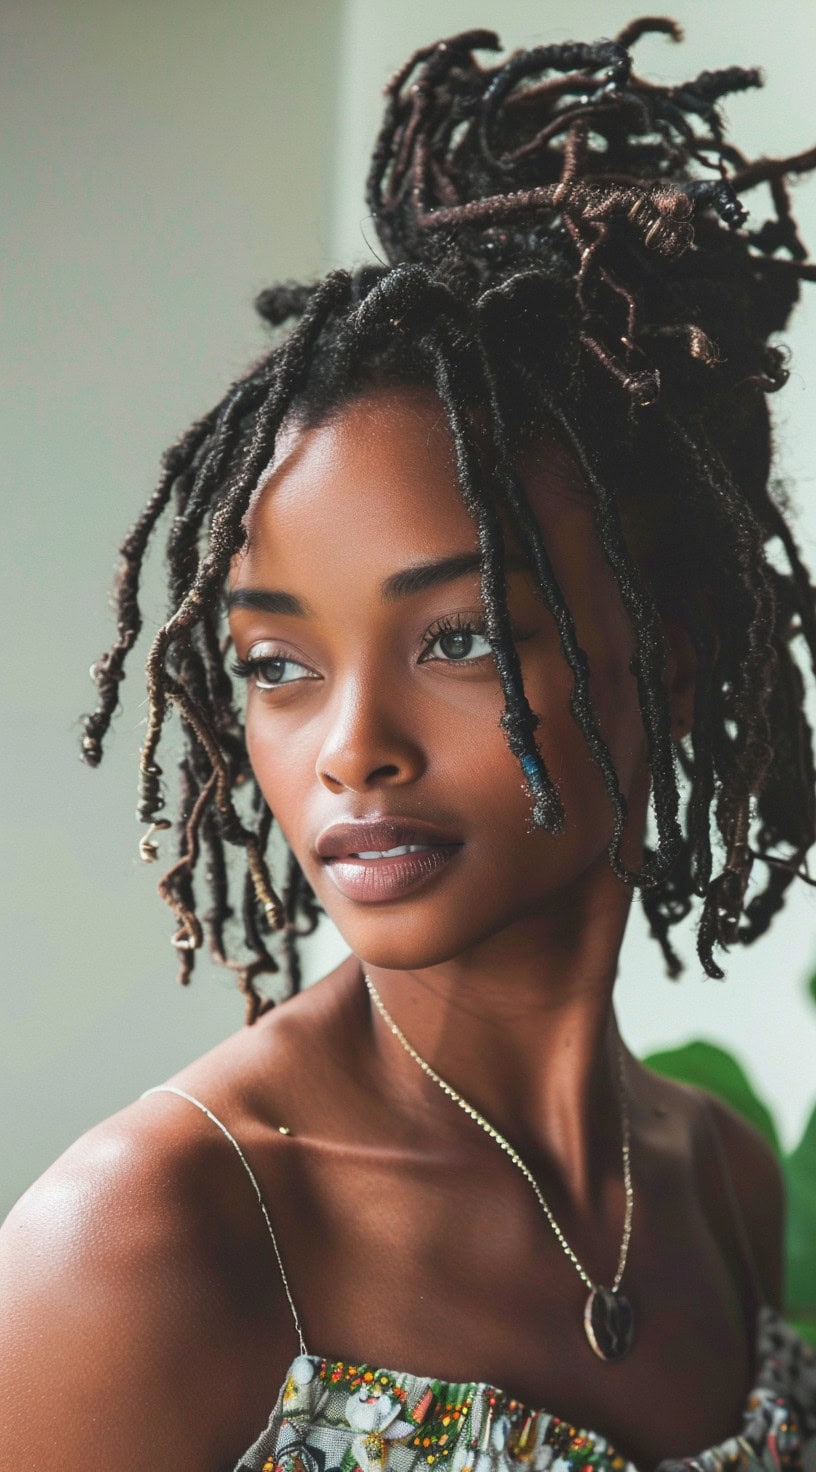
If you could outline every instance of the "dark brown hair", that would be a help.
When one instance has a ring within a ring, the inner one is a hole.
[[[613,41],[540,46],[483,66],[474,53],[500,50],[493,32],[471,31],[422,48],[391,81],[366,191],[386,262],[263,291],[256,307],[277,335],[271,349],[165,455],[161,480],[125,541],[116,585],[117,639],[94,667],[100,706],[84,718],[83,758],[96,766],[141,622],[137,588],[147,544],[163,511],[172,509],[166,548],[170,615],[153,640],[147,663],[149,714],[141,761],[139,818],[152,826],[139,848],[153,860],[165,803],[156,751],[169,707],[176,707],[183,731],[177,860],[158,885],[178,921],[179,980],[187,982],[204,935],[215,958],[236,970],[251,1022],[273,1003],[256,989],[256,977],[281,969],[266,932],[278,931],[290,991],[300,984],[297,938],[314,930],[321,909],[292,853],[279,898],[265,856],[274,818],[252,773],[228,664],[223,591],[231,559],[246,541],[242,519],[286,417],[315,424],[371,385],[419,383],[435,388],[449,417],[462,496],[478,530],[487,631],[506,699],[502,725],[529,787],[533,823],[558,833],[564,812],[538,747],[507,614],[499,506],[507,508],[557,626],[574,677],[571,712],[603,776],[615,818],[609,861],[622,881],[636,886],[671,977],[682,969],[667,932],[702,898],[697,951],[708,976],[723,977],[713,947],[750,943],[767,930],[800,867],[816,836],[814,752],[794,643],[802,638],[816,667],[815,594],[772,479],[768,399],[787,379],[784,348],[772,339],[786,326],[802,280],[816,277],[792,217],[786,177],[816,165],[816,149],[793,158],[748,160],[725,136],[717,100],[760,83],[758,72],[733,66],[673,87],[650,83],[633,72],[630,49],[649,30],[681,39],[674,21],[636,20]],[[566,444],[584,475],[599,538],[638,638],[633,668],[648,743],[657,838],[638,874],[624,867],[619,850],[627,807],[590,701],[586,659],[516,468],[520,445],[545,424]],[[663,679],[665,616],[682,619],[698,662],[693,730],[674,746]],[[224,926],[234,916],[226,844],[246,851],[240,914],[248,960],[228,957]],[[760,228],[749,228],[741,198],[760,183],[769,186],[772,215]],[[633,508],[650,529],[648,555],[635,556],[625,531]],[[212,905],[199,920],[193,881],[203,850]],[[474,407],[488,430],[490,477],[474,430]],[[765,885],[744,903],[754,860],[766,864]],[[711,843],[712,808],[724,860],[715,874]],[[766,550],[777,539],[788,569],[779,572]],[[681,775],[688,786],[683,823],[679,817]]]

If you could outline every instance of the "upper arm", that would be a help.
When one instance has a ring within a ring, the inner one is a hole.
[[[784,1178],[778,1157],[761,1133],[743,1117],[714,1096],[705,1093],[710,1115],[719,1136],[765,1302],[778,1309],[783,1307],[784,1285],[784,1245],[786,1218],[786,1199]]]
[[[127,1131],[103,1130],[75,1145],[19,1200],[0,1231],[0,1403],[8,1465],[114,1467],[120,1472],[146,1472],[172,1466],[175,1472],[216,1472],[223,1467],[223,1378],[219,1361],[219,1280],[211,1258],[198,1239],[194,1214],[185,1204],[184,1170],[155,1169],[149,1153]]]

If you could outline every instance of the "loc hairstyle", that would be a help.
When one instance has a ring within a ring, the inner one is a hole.
[[[500,508],[507,512],[557,628],[573,677],[570,712],[603,777],[614,819],[608,862],[622,881],[637,888],[670,977],[683,969],[667,932],[702,899],[696,950],[708,976],[723,978],[713,948],[750,943],[766,931],[788,888],[816,838],[812,738],[793,643],[802,638],[816,672],[814,590],[785,516],[788,500],[772,478],[768,396],[787,380],[785,350],[769,341],[786,326],[802,280],[816,278],[791,211],[788,179],[816,166],[816,148],[791,158],[748,158],[726,139],[719,99],[761,84],[759,72],[736,67],[704,72],[682,85],[655,85],[634,73],[630,49],[649,31],[682,39],[673,20],[642,17],[611,40],[538,46],[481,64],[475,54],[501,51],[494,32],[471,30],[420,49],[390,81],[366,196],[386,260],[303,284],[288,282],[261,292],[256,308],[275,333],[270,350],[165,453],[159,484],[123,543],[115,588],[118,637],[92,668],[100,705],[83,719],[82,759],[96,767],[118,698],[125,660],[141,629],[138,586],[147,544],[165,510],[172,510],[166,546],[169,610],[146,659],[149,712],[140,762],[139,820],[151,826],[139,846],[145,861],[157,858],[156,831],[168,828],[157,751],[168,711],[175,707],[184,737],[177,826],[178,858],[157,886],[178,921],[179,980],[186,984],[205,936],[214,958],[236,971],[249,1024],[274,1004],[255,981],[284,967],[290,992],[300,985],[297,939],[313,931],[322,909],[291,851],[279,897],[265,855],[274,819],[253,775],[229,670],[224,593],[231,560],[247,541],[243,521],[285,419],[313,426],[371,386],[420,384],[436,391],[448,417],[462,498],[477,530],[486,628],[504,695],[503,731],[529,790],[532,823],[558,834],[565,813],[538,746],[508,617]],[[590,700],[588,663],[517,470],[519,450],[546,426],[568,447],[584,477],[597,533],[637,637],[632,665],[648,746],[656,836],[639,872],[627,869],[619,855],[627,806]],[[662,674],[667,616],[680,619],[696,651],[697,669],[693,729],[675,744]],[[246,853],[240,913],[249,960],[227,956],[225,925],[233,916],[226,844]],[[770,219],[751,229],[741,197],[762,183],[770,189]],[[650,527],[649,549],[636,556],[625,532],[632,510]],[[212,907],[199,919],[193,880],[203,850]],[[748,877],[757,858],[766,865],[765,884],[745,903]],[[718,873],[711,853],[712,812],[723,854]],[[777,539],[785,572],[769,559],[765,545]],[[689,795],[681,824],[678,768]]]

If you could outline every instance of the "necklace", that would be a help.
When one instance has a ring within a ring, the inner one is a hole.
[[[634,1328],[632,1306],[619,1289],[626,1262],[631,1232],[633,1201],[630,1164],[630,1128],[624,1081],[623,1045],[618,1044],[618,1079],[622,1126],[622,1154],[626,1204],[624,1228],[617,1270],[611,1287],[607,1288],[593,1282],[569,1245],[553,1215],[534,1176],[512,1145],[415,1051],[387,1010],[371,978],[364,973],[364,980],[373,1001],[386,1024],[405,1050],[429,1078],[496,1142],[528,1181],[563,1250],[590,1291],[585,1304],[583,1322],[588,1342],[597,1356],[606,1361],[621,1359],[631,1348]]]

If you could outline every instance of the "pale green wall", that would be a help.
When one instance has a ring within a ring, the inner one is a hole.
[[[162,867],[142,865],[137,855],[136,765],[144,714],[143,655],[162,608],[154,600],[122,688],[123,706],[97,772],[79,762],[77,717],[93,699],[88,667],[110,643],[112,624],[107,598],[120,539],[147,499],[162,450],[261,351],[265,340],[250,303],[257,289],[281,277],[324,270],[328,246],[328,190],[339,8],[332,0],[242,0],[236,5],[192,0],[7,0],[2,8],[3,218],[10,223],[4,338],[2,719],[4,782],[2,825],[3,988],[0,1021],[0,1212],[79,1133],[243,1024],[243,1005],[228,974],[204,961],[189,992],[176,987],[171,915],[154,891]]]
[[[145,502],[162,448],[218,395],[263,344],[250,307],[254,291],[281,276],[307,274],[363,253],[362,181],[385,78],[415,44],[501,15],[500,31],[508,43],[611,33],[630,13],[630,6],[430,3],[241,0],[239,6],[189,0],[6,1],[2,14],[3,215],[12,222],[5,304],[3,557],[2,732],[5,754],[2,871],[4,985],[0,1029],[0,1213],[76,1135],[242,1025],[243,1007],[230,976],[201,959],[189,993],[176,988],[171,916],[154,892],[159,869],[139,863],[135,766],[145,718],[141,658],[161,615],[158,569],[147,570],[145,630],[122,689],[123,705],[98,772],[79,763],[77,718],[94,697],[87,667],[111,641],[106,599],[120,537]],[[688,925],[679,944],[691,967],[680,985],[663,979],[658,952],[635,915],[622,958],[619,1009],[629,1043],[640,1050],[701,1034],[722,1039],[743,1058],[793,1142],[816,1087],[816,1017],[801,998],[802,981],[816,960],[816,895],[800,885],[771,936],[746,955],[735,953],[727,983],[700,982]],[[733,61],[767,66],[767,94],[728,108],[751,142],[777,151],[805,146],[816,134],[810,66],[815,38],[809,3],[770,8],[727,2],[678,6],[690,36],[683,51],[655,41],[642,46],[643,63],[665,77]],[[816,567],[812,461],[816,371],[811,304],[790,336],[797,367],[782,408],[785,468],[799,479],[804,547]],[[816,243],[816,188],[802,185],[799,210],[810,239]],[[318,975],[342,948],[329,932],[308,963]]]

